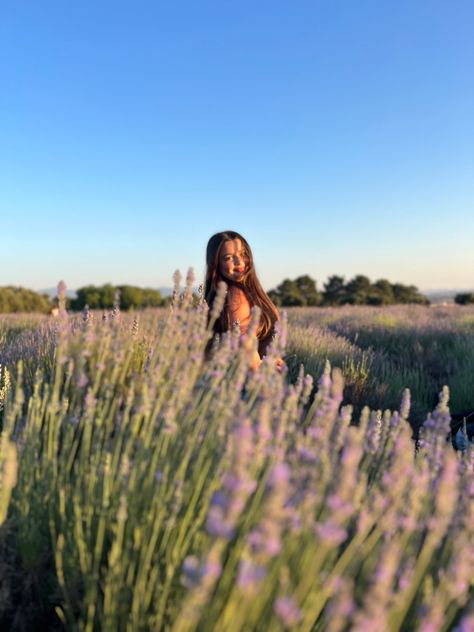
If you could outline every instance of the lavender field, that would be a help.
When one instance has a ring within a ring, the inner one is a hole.
[[[448,439],[450,412],[474,411],[474,309],[447,307],[294,309],[284,318],[269,355],[256,373],[249,371],[253,352],[252,337],[241,343],[239,330],[224,337],[209,363],[203,360],[209,334],[206,305],[193,306],[191,277],[181,297],[170,310],[69,316],[62,309],[57,319],[37,316],[0,317],[0,629],[16,630],[215,630],[231,632],[259,630],[398,631],[474,630],[474,463],[472,447],[456,452]],[[280,373],[274,365],[277,356],[285,357],[289,370]],[[412,429],[418,434],[416,451]]]
[[[410,418],[414,428],[418,428],[437,402],[437,395],[444,385],[449,385],[451,412],[460,414],[474,411],[474,306],[434,305],[430,307],[413,305],[399,305],[381,308],[348,306],[337,308],[295,308],[289,311],[289,342],[287,350],[287,361],[293,374],[297,371],[300,363],[304,363],[305,371],[316,377],[322,372],[326,358],[342,369],[345,382],[345,400],[359,411],[365,404],[374,409],[397,409],[403,388],[410,388],[412,399]]]

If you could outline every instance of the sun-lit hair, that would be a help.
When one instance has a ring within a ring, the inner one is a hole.
[[[257,331],[257,335],[260,340],[264,340],[272,334],[275,323],[280,318],[277,309],[263,289],[257,277],[254,265],[252,251],[246,239],[236,231],[225,231],[214,234],[209,240],[206,251],[206,272],[204,290],[204,296],[208,305],[212,306],[217,291],[218,283],[224,280],[228,285],[233,284],[243,289],[251,306],[258,306],[261,310],[260,326]],[[222,248],[225,243],[239,238],[248,255],[248,264],[245,274],[240,282],[230,281],[222,276],[219,264]],[[222,313],[214,328],[217,334],[231,329],[232,323],[226,302]]]

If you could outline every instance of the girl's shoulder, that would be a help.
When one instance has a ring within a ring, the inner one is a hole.
[[[242,287],[235,285],[230,285],[228,289],[227,298],[227,305],[229,310],[233,311],[241,309],[246,309],[250,312],[251,305],[248,297],[245,291]]]
[[[230,301],[237,302],[241,302],[239,303],[245,302],[249,303],[249,300],[247,294],[242,286],[235,284],[228,284],[227,298],[228,302]]]

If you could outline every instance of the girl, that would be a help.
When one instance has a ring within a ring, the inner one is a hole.
[[[204,290],[204,297],[210,308],[214,300],[219,282],[224,281],[228,287],[225,304],[221,314],[214,326],[214,332],[219,334],[231,329],[235,321],[239,321],[241,331],[245,336],[250,320],[252,306],[258,306],[261,310],[260,324],[257,331],[258,345],[258,351],[252,361],[252,368],[257,368],[272,339],[275,324],[279,317],[277,309],[265,292],[257,278],[254,266],[252,253],[248,242],[238,233],[234,231],[226,231],[215,234],[211,237],[207,245],[206,256],[206,274]],[[281,369],[284,365],[283,359],[277,359],[277,366]]]

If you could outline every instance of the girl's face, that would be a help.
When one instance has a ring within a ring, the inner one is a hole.
[[[222,247],[219,260],[219,268],[222,275],[225,278],[232,281],[241,281],[248,270],[250,260],[246,249],[241,240],[237,238],[225,242]]]

